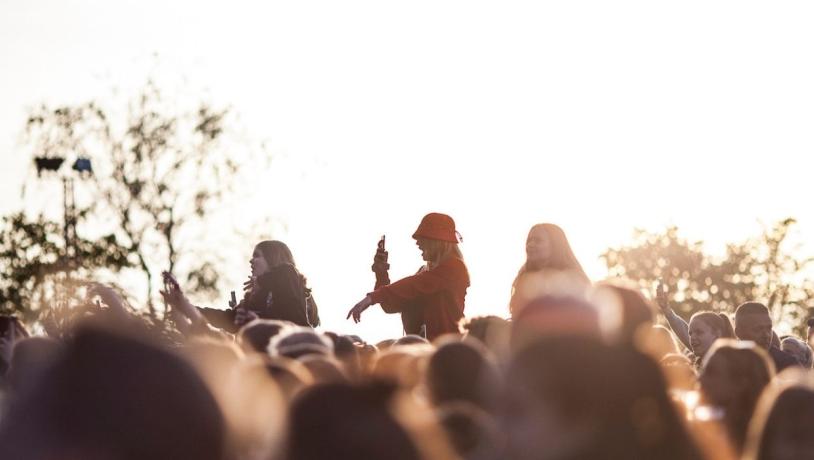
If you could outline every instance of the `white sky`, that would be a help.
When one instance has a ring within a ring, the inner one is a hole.
[[[371,309],[358,326],[344,320],[347,310],[371,288],[370,260],[379,234],[387,233],[395,278],[414,272],[421,260],[409,237],[423,214],[430,211],[448,212],[458,221],[473,282],[467,300],[467,314],[504,313],[511,279],[523,260],[523,243],[530,224],[545,221],[561,224],[590,275],[600,279],[605,271],[597,257],[606,247],[628,241],[634,227],[657,229],[674,222],[690,237],[704,239],[714,247],[758,232],[759,223],[796,215],[801,240],[814,238],[814,213],[810,204],[811,153],[814,148],[814,6],[811,2],[689,1],[452,2],[448,1],[239,2],[0,0],[0,214],[19,208],[19,188],[29,164],[18,143],[27,108],[40,103],[76,103],[109,94],[112,87],[135,88],[156,68],[153,53],[160,55],[160,73],[186,77],[194,87],[206,88],[206,99],[232,106],[252,136],[269,139],[271,148],[281,159],[271,177],[258,177],[256,209],[287,222],[288,232],[274,235],[288,243],[315,290],[327,328],[378,339],[399,334],[399,319]],[[249,268],[242,264],[222,269],[241,280]],[[254,242],[237,249],[248,255]],[[377,180],[387,184],[379,197]]]

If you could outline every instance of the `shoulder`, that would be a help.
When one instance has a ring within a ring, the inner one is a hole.
[[[442,262],[432,270],[441,275],[441,276],[468,280],[469,277],[468,270],[464,261],[457,257],[452,257]]]

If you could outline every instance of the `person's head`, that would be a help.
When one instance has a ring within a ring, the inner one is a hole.
[[[286,321],[263,319],[258,319],[249,323],[242,328],[238,335],[238,341],[245,353],[256,353],[267,354],[270,340],[275,336],[283,329],[293,324]]]
[[[619,280],[612,280],[598,283],[590,298],[599,310],[600,324],[604,335],[612,341],[618,341],[631,344],[637,342],[637,335],[646,334],[642,331],[651,329],[654,322],[654,308],[634,285],[625,283]]]
[[[493,411],[496,400],[496,391],[500,385],[499,370],[485,348],[477,341],[465,340],[467,341],[450,341],[441,345],[430,358],[427,369],[427,385],[432,402],[437,406],[450,402],[461,401],[470,403],[486,411]]]
[[[420,452],[406,428],[393,413],[393,401],[397,392],[396,387],[388,384],[375,383],[355,387],[338,383],[312,387],[295,400],[291,408],[287,458],[291,460],[313,460],[325,458],[348,459],[385,458],[397,460],[417,460],[421,458]]]
[[[799,362],[801,366],[807,369],[811,369],[813,360],[812,350],[807,343],[800,339],[791,336],[789,337],[785,337],[781,342],[781,350],[782,350],[790,354]]]
[[[779,374],[779,385],[768,388],[761,397],[749,427],[749,433],[744,460],[793,460],[814,458],[814,375],[799,369],[788,369]]]
[[[518,350],[542,337],[567,336],[578,336],[599,338],[601,334],[597,309],[593,305],[582,299],[570,296],[561,297],[545,296],[536,299],[520,310],[513,319],[510,344],[513,350]]]
[[[448,258],[453,257],[463,258],[462,254],[458,245],[459,241],[459,235],[456,230],[454,220],[448,215],[437,213],[431,213],[424,216],[413,236],[417,245],[422,254],[422,259],[432,268]]]
[[[564,231],[558,225],[547,223],[535,224],[530,230],[526,242],[526,262],[524,266],[526,270],[533,271],[541,269],[572,270],[584,274],[583,270],[572,250]]]
[[[747,302],[740,305],[737,309],[735,315],[735,334],[738,339],[752,341],[764,349],[769,349],[772,341],[772,320],[766,306],[758,302]]]
[[[762,391],[769,383],[774,375],[774,365],[766,351],[753,343],[728,339],[719,339],[708,352],[702,364],[699,380],[703,398],[708,404],[723,409],[724,423],[736,449],[741,450],[745,439],[747,427],[757,401]]]
[[[668,395],[665,381],[656,363],[627,344],[607,345],[596,338],[573,336],[544,337],[521,350],[510,364],[504,392],[504,407],[501,419],[502,429],[508,436],[508,457],[516,459],[552,459],[563,460],[594,458],[699,459],[697,450]]]
[[[225,425],[222,413],[212,394],[192,367],[173,353],[143,339],[126,336],[93,327],[79,327],[67,345],[64,352],[35,384],[21,392],[12,403],[0,424],[0,441],[4,457],[22,460],[50,458],[79,458],[133,460],[190,458],[220,460],[225,455]]]
[[[307,355],[314,354],[324,356],[333,356],[333,342],[328,338],[310,328],[293,326],[284,329],[271,339],[268,348],[270,356],[283,356],[294,359]]]
[[[747,341],[741,341],[729,339],[719,339],[710,349],[702,363],[699,378],[699,383],[706,399],[716,406],[727,407],[741,403],[743,398],[754,402],[761,391],[774,375],[774,365],[765,351],[754,344]]]
[[[734,338],[734,333],[731,323],[726,315],[722,313],[716,313],[709,311],[702,311],[694,314],[689,321],[689,332],[690,344],[693,352],[698,358],[703,358],[709,350],[713,343],[720,338]]]
[[[477,459],[500,458],[498,448],[500,438],[497,425],[493,418],[486,412],[471,404],[463,402],[454,402],[445,404],[437,409],[437,415],[440,423],[447,435],[450,442],[460,457],[464,459]]]
[[[284,264],[290,264],[296,266],[291,251],[285,243],[275,240],[265,240],[256,245],[250,262],[253,276],[259,276],[266,272],[272,268]]]

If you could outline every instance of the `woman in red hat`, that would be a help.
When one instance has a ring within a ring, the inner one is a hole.
[[[354,306],[349,312],[347,318],[353,317],[355,322],[359,322],[363,311],[378,302],[386,313],[401,313],[406,334],[418,334],[423,325],[425,329],[426,336],[430,341],[445,333],[458,333],[458,321],[464,316],[464,306],[466,291],[469,286],[469,274],[458,245],[459,236],[452,218],[448,215],[437,213],[430,213],[423,218],[413,237],[422,253],[422,259],[428,263],[416,274],[377,288]]]

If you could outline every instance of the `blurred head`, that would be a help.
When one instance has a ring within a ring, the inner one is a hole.
[[[761,398],[749,428],[749,436],[744,460],[793,460],[814,458],[814,378],[810,372],[805,372],[799,369],[788,369],[779,374],[779,379],[782,383],[765,391]]]
[[[430,358],[427,370],[427,385],[431,399],[436,406],[451,402],[468,402],[483,410],[494,411],[500,381],[498,368],[488,355],[488,351],[478,342],[472,341],[451,341],[440,346]]]
[[[734,333],[730,322],[726,315],[707,311],[703,311],[694,314],[691,318],[689,324],[689,337],[693,353],[700,358],[704,357],[714,342],[720,338],[734,338]]]
[[[341,362],[331,357],[311,354],[303,357],[299,360],[309,371],[314,378],[314,382],[318,384],[335,383],[349,383],[348,377]]]
[[[497,425],[490,415],[472,404],[460,402],[446,403],[437,410],[439,420],[455,450],[461,458],[470,459],[483,459],[500,458],[498,448],[500,438]]]
[[[562,297],[547,296],[536,299],[524,307],[515,316],[512,322],[511,348],[518,350],[542,337],[551,337],[576,335],[586,337],[600,337],[599,319],[597,310],[593,305],[582,299],[568,296]]]
[[[252,275],[259,276],[265,273],[270,269],[283,264],[290,264],[296,266],[291,251],[285,243],[275,240],[268,240],[258,243],[255,247],[251,261]]]
[[[741,450],[745,439],[747,427],[757,401],[762,391],[769,383],[774,375],[774,365],[765,350],[750,342],[737,341],[730,339],[718,339],[708,353],[703,362],[699,380],[703,398],[707,403],[722,409],[724,413],[724,423],[736,449]]]
[[[332,458],[341,459],[373,459],[384,458],[398,460],[419,460],[421,456],[409,433],[392,412],[392,400],[397,392],[395,386],[383,384],[372,384],[356,387],[345,384],[329,384],[311,388],[295,401],[291,409],[290,426],[288,441],[288,460],[311,460]]]
[[[766,306],[757,302],[747,302],[740,305],[737,309],[735,315],[735,333],[738,339],[753,341],[759,346],[768,350],[772,341],[772,321]]]
[[[795,357],[802,367],[808,369],[812,369],[812,350],[807,343],[795,337],[786,337],[781,342],[781,349]]]
[[[606,345],[596,338],[572,336],[543,338],[520,351],[510,365],[504,395],[503,431],[508,435],[508,451],[506,457],[517,459],[572,459],[605,458],[691,459],[700,458],[666,391],[666,385],[658,366],[645,355],[626,345]]]
[[[240,331],[237,337],[238,341],[245,353],[256,353],[267,354],[270,340],[285,328],[294,324],[286,321],[263,319],[257,319],[244,326]]]
[[[290,327],[283,330],[271,339],[268,349],[271,356],[283,356],[294,359],[313,354],[325,356],[333,356],[333,342],[328,338],[310,328],[304,327]]]
[[[754,344],[747,342],[728,339],[721,339],[714,344],[703,361],[699,379],[704,396],[712,404],[723,407],[745,403],[752,402],[752,407],[759,394],[768,383],[774,374],[774,365],[764,350],[759,348]]]
[[[80,327],[62,354],[37,383],[19,394],[0,424],[0,440],[4,458],[27,459],[61,458],[117,459],[121,460],[190,458],[221,460],[225,452],[225,433],[222,413],[211,393],[192,367],[172,353],[146,341],[95,328]]]
[[[627,286],[618,280],[599,282],[590,297],[599,310],[600,323],[605,336],[614,341],[619,341],[633,344],[636,340],[637,333],[645,329],[651,329],[654,322],[654,308],[643,296],[640,291],[631,286]]]

